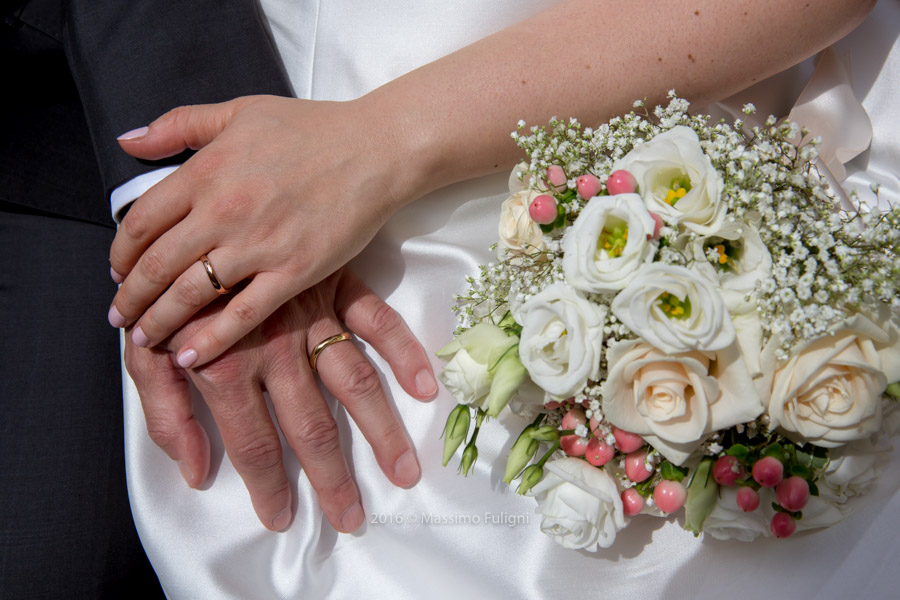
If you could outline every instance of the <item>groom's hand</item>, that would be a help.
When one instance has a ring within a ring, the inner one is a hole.
[[[293,512],[291,490],[282,463],[282,447],[262,394],[269,393],[280,428],[316,491],[326,517],[335,528],[346,533],[358,529],[364,519],[359,493],[339,444],[338,431],[308,363],[308,356],[319,342],[346,329],[371,343],[377,352],[387,360],[403,390],[423,401],[438,391],[427,356],[400,317],[346,268],[285,304],[246,338],[215,360],[202,367],[185,371],[175,365],[173,357],[165,350],[136,347],[126,336],[125,362],[141,396],[150,436],[177,463],[190,487],[199,487],[209,471],[209,443],[205,432],[193,416],[187,376],[203,396],[220,431],[228,456],[247,486],[258,517],[267,528],[278,531],[288,527]],[[409,488],[421,474],[412,444],[384,392],[377,372],[352,342],[331,344],[318,355],[317,372],[326,388],[343,404],[369,442],[383,473],[396,485]],[[181,330],[170,344],[177,349],[178,336],[187,336],[222,309],[215,305]]]

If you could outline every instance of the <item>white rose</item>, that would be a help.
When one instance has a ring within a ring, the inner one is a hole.
[[[502,203],[498,229],[500,247],[508,249],[511,254],[537,254],[545,250],[543,239],[543,233],[537,223],[531,219],[528,209],[531,201],[538,193],[533,190],[527,189],[514,193]]]
[[[518,315],[522,327],[519,355],[532,380],[547,392],[558,398],[567,398],[581,390],[588,381],[598,377],[606,312],[605,307],[590,302],[564,283],[558,282],[549,286],[523,303]]]
[[[634,277],[640,266],[652,260],[656,245],[647,238],[654,233],[655,223],[638,194],[621,194],[614,196],[603,196],[595,197],[589,201],[573,224],[567,231],[563,243],[564,256],[562,262],[567,282],[573,287],[582,291],[598,293],[618,291],[625,287]]]
[[[822,447],[834,447],[867,437],[880,430],[882,421],[881,398],[889,379],[895,378],[900,348],[895,323],[886,323],[882,328],[863,315],[856,315],[831,335],[821,337],[794,351],[784,364],[774,371],[768,403],[768,411],[772,427],[780,427],[789,434],[798,434],[803,440]]]
[[[459,403],[471,405],[487,411],[492,416],[496,416],[514,395],[525,377],[525,371],[513,347],[519,342],[518,337],[508,335],[503,329],[483,321],[463,333],[435,353],[441,358],[449,361],[438,377]]]
[[[819,478],[818,483],[820,494],[829,496],[837,502],[844,502],[849,498],[865,492],[878,477],[882,465],[889,457],[889,449],[875,444],[869,439],[856,441],[841,447],[831,450],[829,454],[829,462],[823,475]]]
[[[703,532],[721,540],[734,539],[747,542],[760,536],[769,537],[773,535],[770,528],[770,522],[775,513],[772,504],[775,500],[775,494],[773,488],[763,488],[759,490],[760,504],[756,511],[745,512],[738,507],[736,498],[739,487],[719,487],[720,497],[713,510],[706,518],[703,525]],[[829,527],[837,523],[843,518],[843,514],[833,503],[811,495],[803,511],[803,518],[796,521],[798,531]]]
[[[720,199],[724,185],[721,177],[703,151],[696,133],[687,126],[677,126],[636,147],[613,165],[612,170],[624,169],[631,173],[638,181],[638,190],[649,211],[657,213],[668,223],[674,225],[680,224],[691,231],[703,235],[715,235],[722,227],[726,217],[726,204]],[[678,192],[672,187],[685,189],[683,197],[670,197],[669,191]]]
[[[688,251],[695,261],[697,271],[709,280],[714,283],[725,301],[726,306],[732,315],[755,311],[756,307],[755,302],[746,299],[760,280],[770,275],[772,266],[771,256],[760,236],[757,228],[752,223],[730,223],[715,236],[709,237],[695,237]],[[717,262],[713,263],[711,257],[715,257]]]
[[[609,372],[602,388],[602,411],[607,421],[622,429],[640,434],[671,462],[679,466],[699,446],[708,434],[753,420],[762,413],[764,407],[755,392],[750,375],[736,344],[709,357],[698,351],[674,355],[666,354],[640,340],[629,340],[614,345],[607,353]]]
[[[584,460],[569,457],[548,462],[545,466],[545,476],[529,493],[539,502],[536,512],[542,515],[541,531],[566,548],[596,551],[599,547],[608,548],[613,544],[617,532],[625,527],[623,506],[616,484],[606,471],[592,466]]]
[[[709,351],[724,349],[733,343],[735,332],[723,299],[710,283],[685,267],[655,263],[641,269],[631,283],[615,297],[611,305],[612,313],[630,329],[652,345],[668,353],[676,353],[694,350]]]

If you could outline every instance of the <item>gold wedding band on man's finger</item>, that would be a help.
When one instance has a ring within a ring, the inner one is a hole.
[[[219,280],[211,264],[207,255],[203,254],[200,258],[200,261],[203,266],[212,285],[216,292],[220,294],[226,294],[230,292],[230,289],[226,288]]]
[[[325,348],[332,344],[344,341],[350,341],[353,335],[346,331],[330,337],[317,344],[309,356],[309,364],[311,369],[314,373],[318,373],[316,366],[318,357]]]

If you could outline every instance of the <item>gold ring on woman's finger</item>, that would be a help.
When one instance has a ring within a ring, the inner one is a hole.
[[[318,357],[325,348],[332,344],[344,341],[350,341],[352,338],[352,334],[346,331],[339,334],[329,337],[315,346],[309,357],[309,364],[313,372],[317,372],[316,366]]]
[[[224,287],[218,278],[211,264],[207,255],[205,253],[199,258],[214,289],[220,294],[226,294],[230,292],[230,289]]]

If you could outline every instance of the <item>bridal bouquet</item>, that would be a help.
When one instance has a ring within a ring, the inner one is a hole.
[[[513,137],[531,160],[516,167],[510,179],[511,196],[501,205],[497,262],[482,266],[456,304],[460,325],[453,340],[437,354],[448,362],[439,377],[460,404],[450,414],[445,429],[444,465],[463,446],[460,470],[466,474],[477,460],[477,436],[490,434],[489,421],[508,409],[530,421],[512,445],[503,479],[537,500],[542,531],[566,547],[592,550],[608,546],[635,515],[666,516],[683,510],[682,526],[694,533],[751,540],[760,535],[790,536],[795,530],[834,525],[846,510],[845,503],[875,479],[877,460],[900,418],[894,407],[900,392],[900,211],[843,210],[817,167],[816,146],[797,125],[769,118],[764,126],[748,128],[740,119],[732,125],[687,114],[688,103],[671,93],[668,107],[644,108],[591,130],[572,120],[526,130],[522,121]]]

